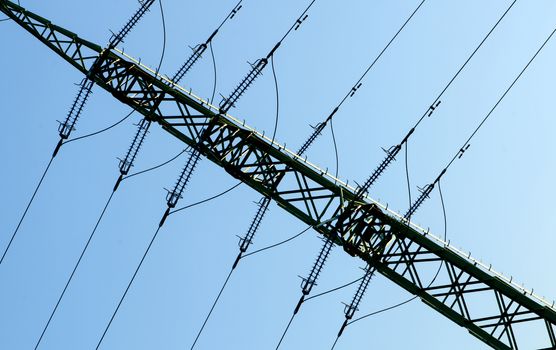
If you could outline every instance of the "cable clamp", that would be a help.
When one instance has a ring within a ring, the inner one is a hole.
[[[429,118],[439,106],[441,102],[440,99],[439,101],[429,107],[429,111],[428,116]]]
[[[298,18],[296,22],[296,26],[295,26],[294,30],[297,31],[303,22],[308,18],[308,14],[304,15],[306,16],[300,17]]]
[[[471,144],[468,144],[464,147],[463,147],[460,149],[458,159],[461,159],[466,151],[469,149],[470,145]]]
[[[350,97],[353,97],[357,91],[362,85],[362,83],[358,83],[356,86],[352,87],[350,95]]]
[[[235,8],[232,11],[230,15],[229,19],[232,19],[239,11],[242,7],[243,5],[239,4],[241,5],[239,5]]]

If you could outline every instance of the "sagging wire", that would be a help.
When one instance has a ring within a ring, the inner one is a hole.
[[[382,50],[372,61],[355,84],[349,90],[345,96],[326,119],[313,128],[313,132],[300,148],[296,154],[303,155],[320,135],[328,123],[330,124],[335,153],[336,163],[336,175],[337,177],[339,166],[339,161],[338,150],[332,122],[334,116],[349,97],[353,97],[362,84],[362,82],[365,77],[395,40],[423,4],[423,0],[399,29]],[[255,254],[285,243],[299,236],[303,233],[307,231],[310,227],[296,235],[284,241],[278,243],[258,250],[248,254],[245,253],[252,242],[262,220],[267,211],[271,201],[269,197],[263,197],[258,203],[258,209],[246,234],[240,238],[239,245],[240,250],[232,266],[231,271],[235,269],[242,258]],[[201,334],[219,299],[221,294],[229,280],[230,272],[219,292],[195,339],[191,349],[193,349]],[[279,103],[278,86],[274,68],[273,54],[269,54],[272,66],[276,90],[277,109],[276,112],[275,127],[273,133],[273,140],[277,129],[279,110]],[[290,33],[292,29],[296,30],[299,26],[307,17],[306,15],[307,9],[298,19],[294,27],[290,28],[282,40]],[[274,50],[280,45],[280,41],[273,50]],[[313,4],[314,0],[309,6]]]
[[[240,182],[223,191],[217,194],[202,200],[185,206],[178,209],[176,209],[170,212],[170,214],[173,214],[180,211],[199,205],[207,202],[220,197],[230,192],[241,185],[244,182]]]
[[[96,232],[117,189],[116,185],[112,190],[98,219],[86,242],[62,291],[43,329],[34,349],[38,349],[47,330],[74,276]],[[141,9],[135,14],[122,31],[126,30],[126,35],[142,16],[146,10],[142,11],[143,7],[150,2],[141,3]],[[163,7],[162,6],[162,0],[159,0],[161,15],[163,26],[164,37],[166,37],[165,30]],[[165,49],[166,41],[165,38],[164,42],[159,65],[159,69],[163,61]],[[132,111],[123,119],[117,123],[103,130],[105,131],[113,127],[129,117],[134,112]],[[112,40],[110,45],[122,41],[125,35],[120,35],[117,40]],[[169,162],[166,162],[161,165],[152,168],[142,172],[143,173],[156,169],[164,165]],[[140,143],[137,147],[128,151],[137,153]],[[102,132],[102,131],[88,135],[85,135],[83,138]],[[74,139],[69,141],[76,141]]]
[[[69,137],[71,133],[75,128],[75,125],[81,114],[87,101],[91,95],[94,82],[91,77],[94,75],[100,63],[102,57],[102,53],[95,61],[88,72],[88,76],[81,81],[79,90],[71,106],[65,121],[60,123],[58,130],[60,138],[50,159],[30,199],[27,204],[25,209],[15,229],[10,238],[9,242],[4,251],[0,260],[0,265],[3,263],[4,259],[12,244],[27,214],[30,207],[33,202],[54,159],[58,153],[61,147]],[[125,25],[126,32],[120,32],[118,36],[120,41],[125,37],[150,6],[154,0],[141,4],[141,5],[128,24],[133,22],[133,25]],[[114,126],[112,126],[88,136],[96,135],[102,132],[110,129]],[[142,14],[138,16],[139,12]]]
[[[344,313],[345,318],[340,328],[332,347],[333,350],[337,343],[337,342],[352,319],[357,311],[365,293],[369,286],[370,282],[376,271],[376,268],[368,264],[365,269],[365,273],[363,277],[361,277],[361,281],[350,304],[345,304]],[[408,158],[408,142],[404,142],[405,158],[405,171],[407,187],[408,201],[410,207],[412,202]],[[410,220],[408,217],[408,224]]]
[[[313,225],[309,225],[298,233],[286,239],[243,255],[246,250],[248,245],[245,244],[246,240],[244,239],[240,239],[240,253],[234,262],[232,268],[219,292],[212,305],[206,317],[200,330],[197,335],[195,340],[191,348],[193,349],[209,319],[215,307],[218,302],[220,297],[228,282],[230,277],[237,265],[240,259],[246,258],[274,248],[290,242],[299,237],[308,231],[315,226]],[[320,294],[313,297],[316,297],[326,294],[345,287],[356,282],[352,282],[348,284]],[[326,224],[333,219],[320,223],[316,227]],[[311,298],[307,298],[306,300],[313,299]],[[257,218],[255,216],[255,221]]]
[[[217,68],[216,63],[212,42],[209,43],[210,50],[213,66],[213,73],[214,79],[213,84],[212,95],[211,93],[210,103],[213,104],[213,101],[215,96],[217,85]]]
[[[180,157],[183,153],[187,152],[188,148],[186,148],[182,150],[177,154],[168,160],[157,165],[137,172],[129,175],[125,176],[123,180],[129,179],[130,178],[136,176],[155,170],[164,166],[170,163]]]
[[[165,55],[167,38],[166,24],[162,0],[157,1],[159,4],[161,17],[162,31],[163,36],[162,51],[160,58],[159,63],[157,67],[156,72],[158,74],[162,66]]]
[[[97,344],[96,349],[98,350],[110,327],[130,288],[140,269],[158,234],[164,222],[162,219],[141,259],[133,275],[117,305],[98,343]],[[180,179],[176,185],[177,190],[178,192],[180,187],[183,190],[189,179],[188,177],[185,179]],[[186,173],[190,174],[192,171],[187,171],[187,169],[194,169],[194,164],[189,162],[188,162],[182,173]],[[168,201],[169,206],[173,203],[174,197],[169,196]]]
[[[513,7],[517,0],[514,0],[505,11],[486,35],[466,60],[441,91],[414,125],[404,137],[400,143],[387,149],[382,149],[385,151],[386,155],[382,162],[377,166],[369,178],[365,181],[363,185],[358,187],[358,195],[361,196],[365,195],[386,169],[395,159],[397,155],[402,149],[403,145],[408,141],[417,128],[426,117],[431,117],[434,112],[438,109],[441,103],[441,99],[444,94],[449,88],[475,55]]]
[[[126,34],[119,34],[117,36],[121,37],[121,40],[117,40],[110,44],[110,47],[114,47],[118,44],[123,41],[123,37],[125,37],[142,16],[145,14],[148,9],[146,9],[142,6],[136,14],[132,18],[124,28],[126,28]],[[67,140],[61,143],[64,145],[71,142],[94,136],[109,130],[120,124],[127,119],[136,111],[132,110],[131,112],[115,123],[105,128],[98,131],[75,138]],[[163,32],[163,39],[162,50],[156,72],[159,72],[163,62],[165,55],[167,37],[166,33],[166,29],[165,18],[161,0],[159,1],[161,17]],[[122,29],[122,33],[124,29]]]
[[[209,36],[205,42],[192,48],[193,52],[185,61],[183,65],[179,68],[171,79],[174,83],[178,84],[183,79],[193,66],[202,56],[209,45],[214,69],[214,80],[212,101],[216,87],[217,81],[216,63],[212,46],[212,42],[221,28],[227,21],[235,16],[242,6],[240,1],[232,10],[220,24],[214,32]],[[120,175],[116,182],[114,188],[117,189],[120,183],[133,166],[139,150],[148,132],[151,122],[149,118],[145,117],[137,124],[138,128],[136,134],[126,155],[120,162]],[[164,37],[163,44],[163,49],[160,61],[156,71],[158,73],[162,64],[164,56],[166,44],[166,30],[164,14],[162,3],[160,2],[162,24]]]
[[[329,294],[347,287],[356,283],[362,280],[365,277],[360,277],[347,283],[343,284],[339,286],[320,293],[314,295],[306,298],[305,301],[306,302],[313,299]]]
[[[286,334],[302,304],[308,300],[324,295],[343,288],[355,283],[355,281],[349,283],[322,293],[309,297],[308,296],[316,282],[330,252],[334,242],[324,236],[324,244],[313,266],[308,278],[304,278],[301,286],[302,288],[302,295],[295,308],[294,312],[283,333],[276,348],[277,349],[279,348]],[[330,128],[334,147],[336,164],[335,173],[337,178],[339,169],[339,157],[337,145],[333,127],[332,119],[330,119]],[[256,251],[250,254],[256,253]],[[369,71],[367,70],[365,74]],[[292,239],[296,237],[295,235]]]
[[[196,149],[193,149],[190,156],[179,177],[172,191],[168,191],[167,199],[167,208],[160,221],[156,230],[132,276],[111,317],[96,347],[97,350],[98,350],[120,308],[140,269],[155,240],[171,211],[182,197],[182,195],[196,167],[201,155]],[[187,206],[190,207],[211,200],[209,199]],[[230,191],[242,183],[239,183],[227,191]],[[222,193],[211,198],[212,199],[224,194]],[[183,210],[185,207],[178,210]]]
[[[338,178],[339,168],[339,155],[337,143],[334,130],[333,123],[331,119],[330,122],[330,127],[333,144],[334,148],[335,156],[335,178]]]
[[[409,173],[408,158],[408,144],[407,141],[404,145],[405,151],[405,165],[406,183],[407,185],[408,201],[410,207],[412,203],[411,189],[411,186]],[[411,217],[409,217],[411,216],[407,217],[407,220],[410,221]]]
[[[272,141],[274,141],[278,127],[279,117],[279,91],[278,84],[274,62],[274,54],[283,42],[292,31],[298,30],[301,25],[308,17],[307,13],[316,0],[312,0],[306,8],[290,28],[265,57],[256,61],[255,63],[251,64],[251,70],[230,95],[222,100],[219,106],[219,114],[226,114],[231,107],[234,107],[238,100],[262,73],[268,62],[270,60],[275,85],[276,107],[275,121],[272,136]],[[193,349],[200,337],[213,311],[234,270],[252,242],[253,238],[259,227],[261,221],[268,210],[271,201],[269,197],[263,197],[258,203],[258,210],[245,236],[240,238],[239,246],[240,251],[233,264],[231,269],[211,307],[198,332],[191,347]]]
[[[209,199],[199,202],[195,204],[172,211],[176,206],[184,191],[197,165],[201,158],[201,152],[195,147],[191,149],[190,156],[177,181],[172,191],[168,191],[167,198],[167,208],[160,221],[157,229],[130,281],[115,310],[98,343],[97,350],[102,342],[118,311],[142,264],[161,228],[170,214],[207,201],[218,197],[226,193],[240,185],[238,184],[227,190]],[[193,54],[179,70],[174,77],[174,79],[181,79],[190,69],[207,47],[206,43],[199,46],[194,50]],[[207,41],[210,48],[213,61],[214,73],[215,80],[213,88],[213,99],[216,86],[216,64],[212,47],[212,40],[223,24],[229,19],[233,18],[239,9],[241,9],[241,0],[232,11]],[[204,134],[204,129],[199,139],[198,146],[203,141],[202,134]]]
[[[212,105],[214,98],[217,85],[217,67],[212,42],[214,38],[223,25],[230,19],[232,19],[242,7],[241,3],[244,0],[240,0],[212,34],[208,38],[205,43],[201,44],[194,48],[191,56],[182,66],[174,76],[172,80],[175,82],[179,82],[188,72],[192,67],[201,57],[208,45],[211,55],[213,67],[213,75],[214,77],[212,93],[209,101]],[[172,211],[177,203],[177,199],[171,208],[169,205],[162,219],[160,225],[162,225],[168,216],[173,213],[205,202],[220,197],[240,185],[238,184],[229,189],[206,200]],[[200,153],[194,148],[190,157],[190,160],[195,158],[196,164],[200,159]],[[182,172],[182,178],[184,175]]]
[[[378,55],[373,59],[371,63],[353,86],[349,90],[345,96],[340,101],[338,105],[337,105],[323,122],[319,123],[314,127],[312,133],[302,145],[297,152],[298,155],[304,155],[314,142],[321,134],[325,127],[330,123],[331,132],[334,146],[336,162],[336,175],[338,175],[339,161],[338,149],[333,127],[332,122],[334,117],[348,98],[353,97],[357,90],[361,87],[362,81],[398,36],[413,17],[423,4],[424,0],[419,5],[406,20],[396,33]]]
[[[80,140],[87,138],[92,137],[105,132],[117,126],[129,118],[135,111],[133,110],[121,119],[114,123],[104,128],[97,131],[67,140],[63,142],[63,145]]]
[[[289,36],[292,31],[298,30],[303,22],[307,19],[308,15],[307,13],[314,4],[316,0],[312,0],[302,13],[288,30],[272,49],[269,52],[265,57],[256,60],[254,63],[250,63],[251,69],[248,73],[232,92],[228,97],[223,97],[223,98],[219,105],[219,113],[224,115],[228,112],[230,108],[235,107],[237,102],[258,77],[262,74],[269,61],[273,56],[284,40]]]
[[[444,240],[446,240],[447,234],[447,217],[443,194],[440,185],[442,176],[444,175],[455,160],[461,158],[469,147],[471,140],[490,117],[494,111],[515,85],[535,59],[540,53],[556,32],[556,27],[550,34],[521,71],[504,92],[492,108],[474,130],[464,144],[456,153],[445,168],[441,172],[432,184],[426,186],[417,200],[411,206],[405,216],[406,219],[410,218],[429,196],[436,184],[437,185],[442,206],[444,221]],[[370,313],[347,323],[348,325],[374,315],[399,307],[415,299],[419,296],[417,295],[398,304]],[[444,263],[442,260],[433,278],[426,288],[428,288],[434,283],[440,272]],[[337,337],[332,350],[339,338]]]
[[[242,258],[246,258],[250,256],[254,255],[267,250],[280,246],[293,240],[304,234],[306,232],[314,226],[309,226],[304,229],[298,233],[286,239],[279,242],[259,249],[249,253],[245,254]]]
[[[179,83],[191,69],[195,63],[199,60],[206,49],[210,45],[212,59],[214,70],[214,80],[212,101],[216,89],[217,79],[216,63],[212,46],[212,42],[219,30],[227,21],[235,16],[242,6],[240,1],[226,17],[212,34],[208,38],[203,44],[197,45],[197,47],[193,48],[193,52],[181,67],[177,71],[171,80],[175,83]],[[124,159],[120,161],[120,175],[114,187],[115,191],[121,182],[126,176],[133,165],[139,150],[148,132],[151,122],[145,118],[140,121],[137,132],[127,153]],[[157,71],[158,72],[161,66],[165,51],[166,35],[164,15],[162,4],[160,2],[162,21],[163,25],[164,39],[163,51]],[[169,215],[169,210],[164,219]],[[194,155],[195,151],[193,151],[192,156]]]
[[[362,281],[358,288],[353,300],[351,304],[344,309],[345,316],[345,320],[340,329],[332,346],[331,350],[333,350],[344,331],[347,326],[353,323],[364,319],[402,306],[414,300],[418,297],[417,295],[397,304],[369,313],[354,320],[351,320],[355,314],[362,299],[363,294],[367,288],[370,280],[377,269],[368,265],[364,276],[359,279]],[[443,194],[439,182],[438,185],[439,194],[442,208],[444,224],[444,233],[443,238],[445,242],[447,238],[447,217]],[[440,262],[439,266],[431,281],[429,283],[427,287],[428,288],[432,285],[437,278],[443,266],[444,262]],[[360,297],[356,296],[360,295]]]
[[[76,124],[91,94],[94,83],[93,77],[100,66],[104,53],[119,45],[151,7],[155,0],[147,0],[145,1],[139,1],[140,5],[139,9],[134,13],[130,19],[118,33],[114,33],[109,41],[108,48],[96,59],[87,75],[82,81],[77,95],[64,122],[60,122],[58,130],[59,132],[60,140],[53,153],[54,158],[60,149],[64,141],[68,139]]]
[[[274,56],[272,56],[271,59],[271,65],[273,77],[274,78],[275,90],[276,105],[275,120],[274,127],[272,135],[272,143],[274,142],[278,127],[279,117],[279,91],[278,82],[275,69],[274,60]]]
[[[352,320],[347,320],[342,327],[335,340],[331,349],[332,350],[334,349],[340,337],[347,326],[364,319],[387,311],[400,307],[416,299],[418,296],[416,295],[406,300],[396,304],[364,315],[356,319]],[[444,242],[447,238],[447,217],[445,205],[443,196],[439,182],[438,186],[442,209],[444,222]],[[438,276],[444,263],[442,261],[432,279],[429,283],[427,287],[428,288],[432,285]]]
[[[311,291],[328,257],[333,246],[333,242],[325,236],[323,246],[320,251],[309,275],[302,283],[302,295],[296,306],[292,315],[275,349],[279,348],[292,323],[295,316]],[[339,167],[338,151],[332,123],[331,122],[334,115],[337,112],[348,97],[353,97],[362,85],[362,81],[367,74],[372,68],[409,22],[425,2],[425,0],[423,0],[404,23],[384,48],[370,65],[360,78],[332,112],[322,125],[323,128],[327,122],[330,122],[331,131],[333,139],[336,159],[336,177],[338,173]],[[356,295],[357,304],[359,303],[366,288],[372,276],[372,272],[368,272],[365,276],[361,278],[362,282],[360,290]],[[358,308],[355,305],[354,310]],[[346,315],[349,313],[346,310]]]

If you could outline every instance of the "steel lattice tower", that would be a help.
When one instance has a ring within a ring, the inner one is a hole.
[[[342,248],[350,255],[358,258],[407,291],[417,296],[426,304],[495,349],[518,349],[522,336],[515,325],[525,323],[547,339],[542,349],[556,349],[556,308],[533,293],[521,287],[474,259],[392,212],[284,147],[186,90],[113,47],[105,49],[9,1],[0,0],[0,10],[68,62],[121,102],[133,108],[167,132],[191,147],[195,147],[208,159],[264,196],[272,199],[282,208]],[[442,262],[439,277],[430,285],[425,284],[420,276],[428,276]],[[475,301],[475,294],[492,301],[487,315]]]

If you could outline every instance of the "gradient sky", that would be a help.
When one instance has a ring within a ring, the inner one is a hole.
[[[477,135],[464,157],[456,162],[442,181],[450,242],[551,300],[556,298],[556,283],[553,273],[555,238],[553,225],[556,169],[554,162],[555,138],[556,41],[550,42]],[[65,146],[55,160],[0,270],[0,349],[32,349],[73,266],[108,197],[118,174],[117,159],[125,154],[140,116],[136,116],[106,133]],[[356,95],[348,100],[334,121],[339,151],[339,178],[362,182],[384,157],[383,149],[398,144],[512,1],[428,1],[368,75]],[[224,197],[169,217],[102,344],[102,349],[188,349],[236,255],[238,235],[243,235],[254,215],[259,194],[243,185]],[[317,1],[304,24],[282,46],[274,57],[280,97],[280,115],[277,139],[294,150],[343,97],[420,1]],[[0,142],[1,174],[0,247],[5,247],[58,140],[56,120],[64,120],[82,75],[13,22],[0,22],[0,67],[0,115],[5,125]],[[186,158],[182,157],[167,166],[125,182],[115,196],[42,343],[41,349],[90,349],[95,347],[165,208],[165,188],[172,187]],[[408,157],[412,194],[433,180],[556,26],[556,2],[549,0],[519,1],[443,97],[441,107],[417,130],[409,142]],[[300,277],[308,273],[322,242],[312,230],[292,242],[244,260],[235,272],[196,349],[274,349],[300,295]],[[249,70],[249,63],[265,56],[305,7],[309,1],[245,1],[239,14],[222,29],[213,42],[218,74],[217,94],[228,95]],[[407,305],[349,326],[336,349],[487,349],[485,345],[417,299]],[[190,53],[189,47],[204,41],[238,1],[234,0],[163,1],[166,18],[167,43],[161,72],[171,75]],[[137,1],[21,1],[24,7],[102,46],[137,9]],[[282,349],[329,349],[343,320],[343,302],[351,301],[354,286],[307,302],[285,338]],[[272,131],[276,109],[274,83],[270,67],[230,112],[258,130]],[[157,3],[122,45],[127,53],[154,68],[159,62],[162,46],[161,15]],[[81,135],[103,128],[124,116],[129,109],[97,87],[73,135]],[[188,204],[220,192],[238,181],[208,161],[203,159],[180,204]],[[370,194],[397,211],[405,212],[409,203],[402,153]],[[335,248],[313,293],[324,291],[360,277],[362,262]],[[287,238],[306,226],[273,204],[251,248],[256,249]],[[142,170],[175,156],[184,146],[155,125],[141,151],[134,170]],[[411,295],[380,275],[373,278],[360,309],[359,315],[406,300]],[[201,96],[210,97],[213,81],[212,62],[208,53],[181,83]],[[439,236],[443,235],[444,224],[439,197],[436,190],[413,219]],[[334,172],[336,157],[328,128],[308,154],[310,161]]]

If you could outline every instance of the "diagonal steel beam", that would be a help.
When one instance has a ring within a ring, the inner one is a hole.
[[[0,10],[84,74],[90,74],[90,78],[120,101],[130,106],[174,136],[190,146],[195,147],[210,160],[263,195],[272,198],[281,207],[342,247],[349,254],[361,258],[382,274],[409,292],[419,296],[422,301],[495,349],[517,349],[527,337],[515,324],[526,323],[545,337],[542,349],[555,349],[556,308],[545,301],[433,236],[385,210],[381,210],[378,203],[358,195],[357,191],[326,173],[306,160],[229,115],[219,114],[218,109],[116,49],[104,49],[9,1],[0,0]],[[472,296],[478,296],[492,304],[487,309]],[[439,275],[432,282],[428,282],[440,265]],[[500,300],[509,300],[513,311],[509,314],[508,306]],[[98,60],[98,68],[89,73],[92,63]],[[496,328],[497,337],[493,332],[493,321]],[[416,256],[427,256],[423,260]]]

